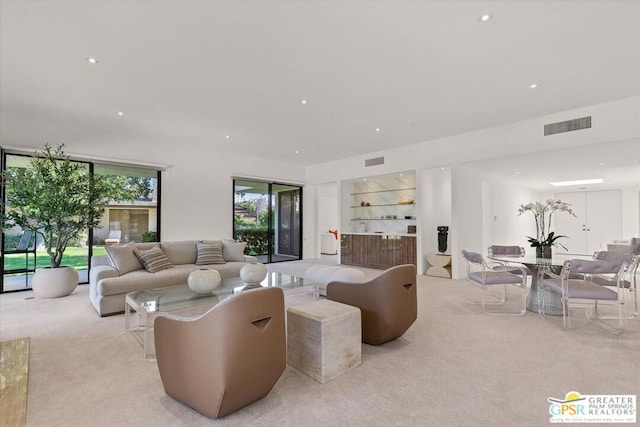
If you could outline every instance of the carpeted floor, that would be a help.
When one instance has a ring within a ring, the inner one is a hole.
[[[87,286],[81,286],[69,297],[48,300],[33,298],[31,292],[0,295],[0,340],[31,336],[31,353],[27,419],[27,426],[208,426],[344,426],[543,426],[549,424],[549,397],[562,397],[571,390],[584,394],[640,394],[640,320],[630,321],[626,332],[617,337],[587,322],[582,311],[576,311],[571,331],[559,330],[557,319],[544,320],[531,312],[520,318],[481,315],[478,307],[467,303],[479,290],[468,282],[418,276],[418,320],[401,339],[376,347],[362,344],[362,365],[325,384],[320,384],[289,366],[270,394],[265,398],[220,420],[211,420],[165,396],[155,362],[143,359],[141,345],[124,328],[124,315],[100,318],[89,303]],[[287,293],[287,306],[312,301],[312,292],[308,286]]]
[[[0,427],[15,427],[24,425],[26,419],[27,403],[27,396],[29,372],[29,358],[30,338],[19,338],[0,342]]]

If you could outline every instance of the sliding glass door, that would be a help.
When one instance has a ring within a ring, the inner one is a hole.
[[[233,233],[235,240],[247,242],[247,254],[257,256],[260,262],[267,263],[302,259],[302,187],[294,185],[251,180],[238,178],[234,180],[234,212]]]
[[[157,241],[159,237],[159,214],[160,170],[140,167],[102,164],[86,162],[78,162],[86,166],[86,172],[98,175],[105,175],[114,179],[126,180],[127,184],[135,188],[139,196],[135,200],[119,203],[112,202],[107,205],[98,228],[88,229],[69,244],[62,260],[62,265],[70,265],[78,270],[80,283],[88,283],[90,256],[106,254],[105,246],[130,242]],[[0,293],[10,291],[30,289],[33,275],[36,270],[50,265],[50,258],[47,254],[39,235],[16,226],[2,232],[3,256],[0,265]],[[30,156],[22,154],[2,154],[3,169],[10,172],[29,167]],[[1,187],[3,201],[7,191],[13,189]]]

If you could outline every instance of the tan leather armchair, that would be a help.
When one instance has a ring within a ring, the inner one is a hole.
[[[174,316],[163,316],[156,318],[154,331],[157,363],[165,391],[168,395],[207,416],[213,418],[225,416],[266,396],[277,382],[286,367],[286,347],[284,294],[281,288],[271,287],[246,291],[223,301],[198,318],[182,318]]]
[[[417,316],[416,265],[407,264],[390,268],[374,279],[363,283],[354,283],[335,281],[327,284],[327,299],[358,307],[361,311],[362,327],[362,341],[369,344],[378,345],[392,340],[402,336],[415,321]]]

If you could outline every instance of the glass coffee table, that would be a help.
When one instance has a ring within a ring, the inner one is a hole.
[[[180,316],[197,316],[204,313],[219,302],[236,293],[259,287],[258,285],[248,285],[238,277],[222,279],[221,285],[213,292],[201,294],[193,292],[186,284],[131,292],[126,295],[125,302],[125,332],[131,332],[143,347],[143,354],[146,359],[155,359],[155,347],[153,327],[155,318],[160,314],[167,313]],[[260,287],[280,287],[284,289],[296,288],[305,285],[302,278],[280,273],[269,272],[264,280],[260,283]]]

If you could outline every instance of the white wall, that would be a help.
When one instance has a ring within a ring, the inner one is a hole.
[[[420,200],[418,217],[419,221],[418,228],[418,232],[422,246],[419,252],[423,258],[423,264],[422,273],[429,267],[424,256],[425,254],[437,252],[438,248],[437,231],[437,226],[449,226],[451,232],[451,205],[452,201],[451,170],[448,166],[444,168],[434,168],[422,170],[418,176],[419,188],[419,200]],[[451,254],[451,234],[449,234],[446,254]]]
[[[328,183],[317,187],[318,202],[318,228],[320,233],[326,232],[329,230],[334,230],[339,228],[337,195],[338,193],[338,183]]]
[[[513,206],[517,196],[495,195],[496,191],[502,191],[489,178],[460,166],[467,162],[530,153],[640,138],[640,128],[637,124],[640,116],[640,97],[632,97],[519,122],[441,138],[408,146],[380,151],[308,167],[306,171],[307,181],[311,184],[389,174],[411,169],[419,171],[451,165],[451,216],[450,251],[456,258],[463,247],[484,252],[493,238],[521,242],[524,247],[528,246],[523,232],[518,229],[521,225],[529,233],[534,222],[524,217],[496,225],[492,217],[497,216],[499,222],[518,212]],[[545,138],[542,132],[543,124],[589,115],[597,125],[588,131],[572,132],[553,138]],[[428,228],[432,226],[420,213],[418,217],[418,247],[421,255],[430,249]],[[638,209],[636,201],[636,206],[624,211],[629,223],[635,221],[636,225],[625,229],[626,234],[638,233]],[[517,198],[523,197],[522,203],[552,197],[552,193],[536,195],[523,191]],[[382,156],[386,159],[383,165],[365,168],[364,163],[365,159]],[[463,265],[454,258],[453,275],[461,277]],[[420,208],[421,212],[430,208],[429,203],[424,203]],[[540,173],[545,173],[541,164]],[[420,190],[420,197],[426,195]]]
[[[629,239],[635,236],[640,236],[640,187],[628,187],[621,189],[622,193],[622,239]]]
[[[320,240],[313,238],[318,232],[318,215],[317,208],[318,204],[317,191],[317,186],[312,185],[308,185],[303,188],[302,220],[303,236],[303,248],[302,252],[303,258],[314,258],[319,257]]]
[[[161,226],[162,240],[173,240],[211,238],[228,238],[232,237],[233,219],[233,176],[273,180],[286,183],[304,183],[304,170],[301,166],[267,161],[263,159],[237,155],[226,155],[222,158],[216,156],[215,150],[209,153],[199,153],[195,155],[177,150],[171,158],[171,166],[162,174]]]
[[[460,166],[454,166],[452,170],[451,184],[452,188],[451,209],[451,226],[450,230],[452,262],[452,275],[453,279],[464,277],[466,272],[466,265],[461,255],[462,248],[470,251],[484,253],[483,248],[485,244],[483,240],[483,226],[485,215],[483,204],[483,179],[482,175],[473,170]]]
[[[640,116],[640,96],[558,113],[523,121],[445,137],[412,145],[370,153],[308,167],[306,173],[307,181],[312,184],[399,172],[405,170],[420,169],[458,164],[484,159],[496,158],[573,147],[640,138],[640,128],[637,123]],[[585,116],[590,114],[597,125],[587,131],[566,133],[559,137],[545,138],[542,132],[544,124]],[[380,156],[385,157],[385,164],[366,168],[363,160]]]
[[[161,207],[161,239],[166,240],[199,239],[204,238],[231,238],[233,225],[233,195],[232,176],[270,180],[286,183],[305,184],[305,167],[297,163],[277,162],[254,156],[249,151],[240,153],[231,146],[217,145],[209,140],[201,144],[199,149],[184,150],[185,145],[178,141],[168,144],[149,141],[148,145],[113,145],[89,141],[85,144],[77,143],[65,143],[65,151],[74,157],[98,161],[105,161],[154,166],[165,169],[162,174]],[[24,146],[25,152],[32,153],[34,149]],[[14,145],[10,147],[23,149]]]
[[[492,180],[491,183],[492,210],[490,216],[491,229],[490,234],[491,238],[487,243],[487,247],[493,244],[498,245],[515,245],[524,247],[528,254],[531,250],[526,236],[535,236],[536,231],[534,218],[531,213],[526,212],[518,217],[518,209],[521,204],[545,200],[539,193],[513,185],[507,182]]]
[[[305,246],[303,254],[305,259],[320,257],[320,234],[332,230],[340,230],[339,225],[338,208],[338,182],[334,182],[317,185],[313,185],[305,187],[304,231],[305,239],[305,243],[309,242],[308,246]]]

